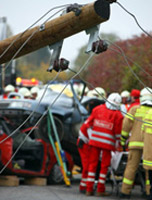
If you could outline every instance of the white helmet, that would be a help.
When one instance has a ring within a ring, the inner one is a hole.
[[[30,98],[31,96],[31,92],[28,90],[29,91],[25,92],[24,97],[26,98]]]
[[[106,93],[104,89],[100,87],[96,87],[93,91],[94,96],[96,96],[100,99],[105,99],[106,97]]]
[[[31,88],[31,91],[30,89],[31,94],[38,93],[39,92],[39,88],[36,86],[35,86]]]
[[[143,104],[150,104],[151,106],[152,102],[152,89],[148,87],[144,88],[140,91],[140,103]]]
[[[125,90],[121,92],[121,96],[122,98],[125,97],[130,97],[130,92],[129,92],[126,90]]]
[[[118,106],[120,106],[122,100],[120,95],[118,94],[120,93],[111,93],[108,98],[107,101],[113,105]]]
[[[94,97],[95,95],[94,94],[94,90],[90,90],[87,92],[87,96],[90,97]]]
[[[14,92],[15,91],[15,87],[13,85],[10,84],[8,85],[4,88],[5,93],[6,92]]]
[[[24,87],[23,87],[21,88],[20,88],[18,92],[24,96],[25,96],[25,93],[26,95],[30,92],[28,88]]]

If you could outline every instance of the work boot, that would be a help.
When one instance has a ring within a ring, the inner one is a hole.
[[[119,198],[122,199],[130,199],[131,195],[129,194],[120,193]]]
[[[110,196],[110,193],[106,192],[97,192],[96,195],[98,197]]]
[[[86,191],[86,196],[93,196],[94,195],[93,191]]]

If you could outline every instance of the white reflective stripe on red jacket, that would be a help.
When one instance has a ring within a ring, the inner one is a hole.
[[[115,142],[113,142],[109,140],[103,139],[93,136],[91,136],[91,140],[93,141],[100,142],[114,146],[115,146]]]
[[[112,135],[108,133],[106,133],[95,131],[93,129],[92,134],[90,139],[93,141],[95,141],[107,144],[114,146],[115,146],[115,136]],[[114,140],[112,141],[108,139],[110,139]],[[99,138],[100,135],[101,138]],[[103,137],[105,138],[102,138]]]
[[[115,136],[112,135],[108,133],[99,132],[99,131],[92,130],[92,133],[96,134],[94,135],[102,136],[115,140]],[[92,134],[91,137],[92,139]]]

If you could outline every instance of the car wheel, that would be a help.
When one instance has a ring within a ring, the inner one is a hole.
[[[64,182],[63,174],[62,173],[59,165],[56,163],[53,167],[49,175],[48,180],[48,184],[60,184]]]

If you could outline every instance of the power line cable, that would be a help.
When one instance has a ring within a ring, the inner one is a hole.
[[[47,88],[46,86],[46,90],[45,90],[43,95],[42,96],[42,97],[38,103],[38,104],[34,109],[32,113],[26,118],[28,119],[25,119],[25,120],[17,129],[13,131],[10,135],[11,136],[17,132],[15,131],[17,131],[30,119],[35,112],[38,107],[39,106],[41,101],[42,101],[43,96],[44,96],[47,89]],[[37,31],[37,30],[31,34],[30,37],[27,38],[27,39],[17,52],[18,54],[20,50],[24,47],[25,43],[26,41],[27,43],[27,40],[31,39],[31,38]],[[1,141],[5,141],[8,137],[3,140]],[[53,16],[58,13],[57,11]],[[2,143],[0,140],[0,145]],[[8,65],[7,66],[8,68]]]
[[[107,102],[112,105],[116,107],[118,106],[116,106],[110,102],[109,103],[108,99],[105,98],[104,95],[100,94],[96,88],[95,87],[95,86],[90,83],[82,78],[83,77],[79,76],[82,81],[83,81],[93,89],[97,92],[97,94],[103,98],[105,102]],[[131,116],[133,119],[143,123],[145,123],[149,125],[152,125],[152,123],[142,120],[138,119],[135,117]],[[130,118],[130,116],[131,115],[126,112],[122,110],[121,111],[121,106],[119,109],[121,112],[122,113],[125,115],[129,116]],[[77,72],[70,68],[67,68],[74,73],[78,73]]]
[[[142,82],[144,81],[141,81],[139,77],[137,75],[133,70],[130,65],[127,59],[127,57],[124,52],[122,48],[118,45],[116,43],[110,42],[110,41],[106,39],[105,41],[109,42],[120,50],[121,54],[123,57],[126,63],[129,68],[129,69],[131,72],[140,83],[152,94],[148,87]],[[100,38],[98,35],[99,39],[100,39]]]
[[[147,35],[151,38],[152,38],[152,36],[146,31],[145,31],[139,23],[136,17],[134,16],[136,15],[134,15],[126,9],[123,5],[118,2],[116,2],[118,5],[130,15],[133,17],[136,23],[141,30]]]
[[[61,9],[55,13],[50,17],[46,20],[45,21],[45,22],[38,27],[25,41],[21,46],[16,52],[11,59],[7,64],[5,67],[5,71],[7,69],[12,61],[19,53],[24,47],[31,38],[39,31],[40,31],[40,27],[44,26],[46,22],[57,14],[65,9],[66,8],[62,9]],[[2,74],[1,72],[0,75]]]
[[[53,83],[57,78],[59,74],[57,72],[57,74],[53,80],[52,79],[51,83],[48,83],[44,90],[44,91],[39,101],[38,100],[38,105],[37,103],[30,115],[25,119],[23,123],[19,126],[10,134],[5,138],[4,139],[0,141],[0,145],[2,143],[15,134],[22,126],[26,124],[26,123],[32,116],[32,114],[33,116],[39,106],[42,100],[43,99],[46,92],[48,88],[49,84]]]
[[[49,10],[44,14],[37,20],[31,25],[22,33],[19,35],[17,35],[19,36],[15,38],[5,50],[0,56],[0,60],[5,54],[17,40],[23,36],[27,31],[35,25],[41,20],[48,14],[52,11],[59,8],[64,7],[66,7],[70,5],[71,4],[64,4],[66,5],[57,6]]]
[[[20,144],[13,154],[9,160],[5,165],[0,171],[0,174],[4,171],[14,157],[17,153],[26,140],[30,135],[34,129],[34,127],[36,127],[41,121],[51,108],[57,100],[61,95],[72,79],[73,79],[83,71],[86,67],[92,58],[94,54],[95,53],[91,53],[91,54],[85,63],[79,71],[71,78],[70,79],[64,87],[59,94],[54,100],[48,107],[46,111],[44,112],[40,118],[35,124],[34,126],[29,132],[24,139]]]

